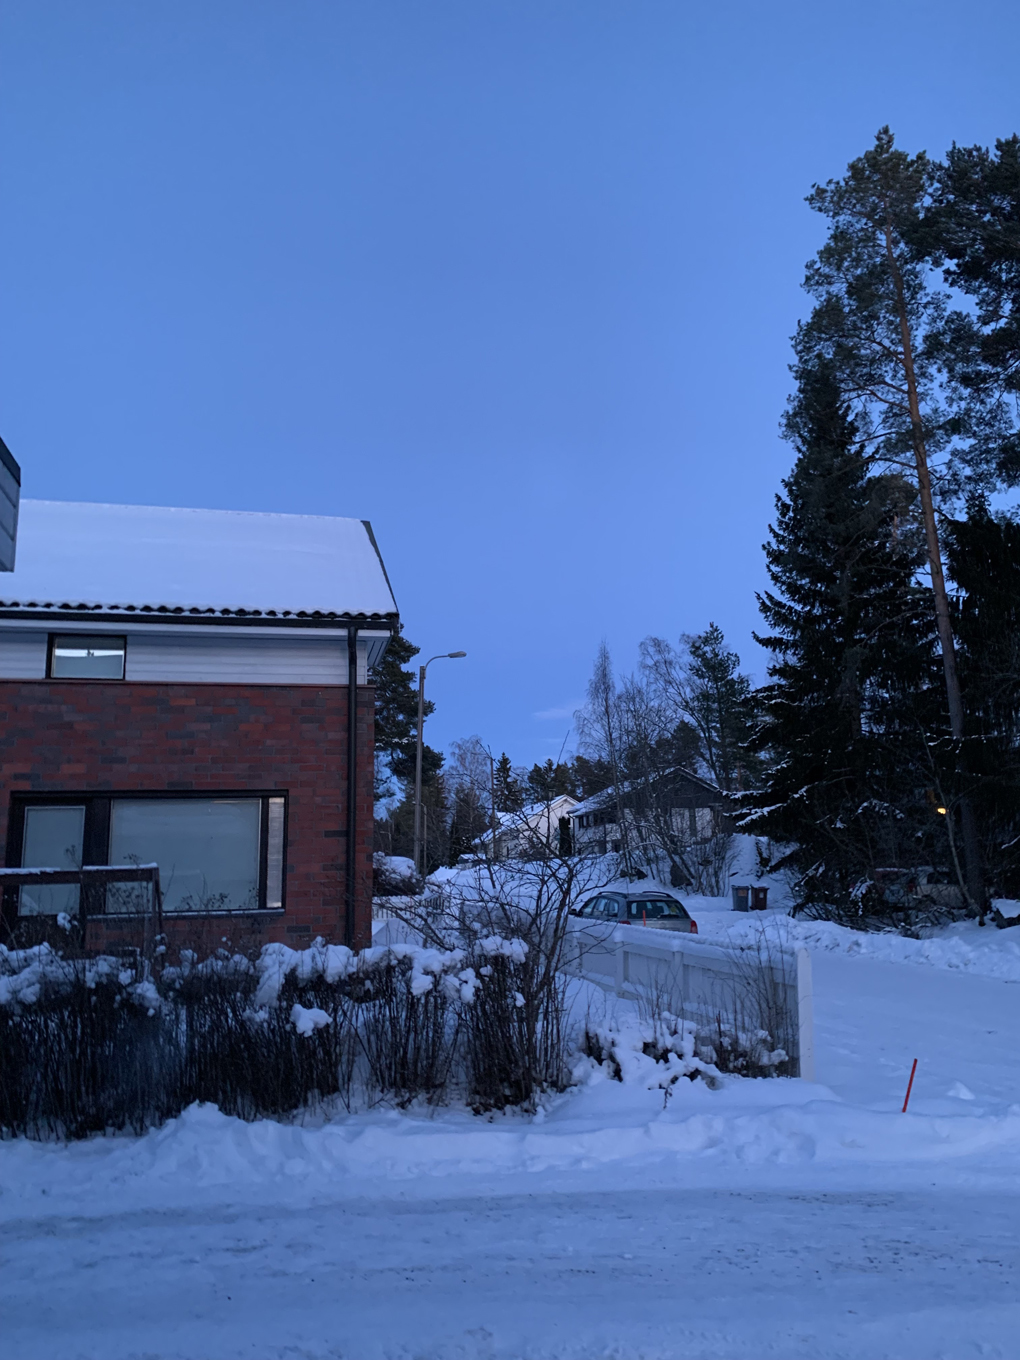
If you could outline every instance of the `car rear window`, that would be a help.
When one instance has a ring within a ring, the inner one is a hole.
[[[638,919],[644,917],[648,919],[667,917],[675,917],[687,920],[688,915],[683,906],[675,900],[652,899],[630,900],[627,904],[627,913],[629,918]]]

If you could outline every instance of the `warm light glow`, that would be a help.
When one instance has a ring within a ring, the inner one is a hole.
[[[938,807],[937,812],[941,815],[946,815],[947,809],[944,807]]]

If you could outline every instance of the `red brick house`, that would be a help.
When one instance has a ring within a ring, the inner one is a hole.
[[[22,500],[14,571],[0,573],[0,819],[7,868],[159,863],[165,932],[179,943],[246,946],[277,940],[301,946],[317,936],[359,947],[371,941],[374,692],[369,678],[399,618],[370,524],[357,519]],[[25,942],[49,937],[84,904],[77,885],[7,888],[3,895],[5,935]],[[138,884],[88,892],[88,948],[137,943],[145,913]]]

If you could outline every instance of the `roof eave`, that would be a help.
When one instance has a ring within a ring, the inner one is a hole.
[[[399,625],[399,615],[395,611],[382,613],[237,609],[191,606],[119,606],[55,604],[0,602],[0,619],[36,620],[47,623],[103,620],[112,624],[145,621],[239,625],[271,623],[280,627],[332,627],[371,626],[395,630]]]

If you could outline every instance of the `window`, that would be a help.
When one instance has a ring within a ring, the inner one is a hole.
[[[123,680],[125,671],[126,638],[94,635],[53,635],[50,640],[49,661],[49,678],[110,679]]]
[[[164,799],[154,800],[116,799],[111,801],[109,851],[110,864],[159,864],[164,907],[167,912],[199,912],[258,909],[259,902],[259,864],[261,807],[258,799],[188,800]],[[136,898],[147,891],[143,885],[113,885],[107,897],[107,911],[137,911],[145,908]]]
[[[172,914],[236,912],[283,908],[286,800],[281,794],[204,796],[85,796],[71,806],[69,800],[24,795],[13,798],[7,863],[40,868],[77,868],[84,864],[159,865],[164,911]],[[80,905],[78,885],[21,888],[19,914],[76,914]],[[106,914],[134,914],[148,910],[150,888],[145,884],[111,884],[105,891]],[[98,907],[104,909],[101,889]]]
[[[632,919],[659,919],[663,917],[673,917],[683,919],[689,919],[686,911],[679,902],[660,899],[630,900],[627,905],[627,916]]]
[[[21,868],[77,869],[82,865],[85,813],[85,805],[65,806],[42,805],[25,807],[22,845]],[[61,913],[78,914],[80,888],[75,884],[60,884],[51,886],[30,885],[21,888],[19,912],[23,915],[55,915]]]

